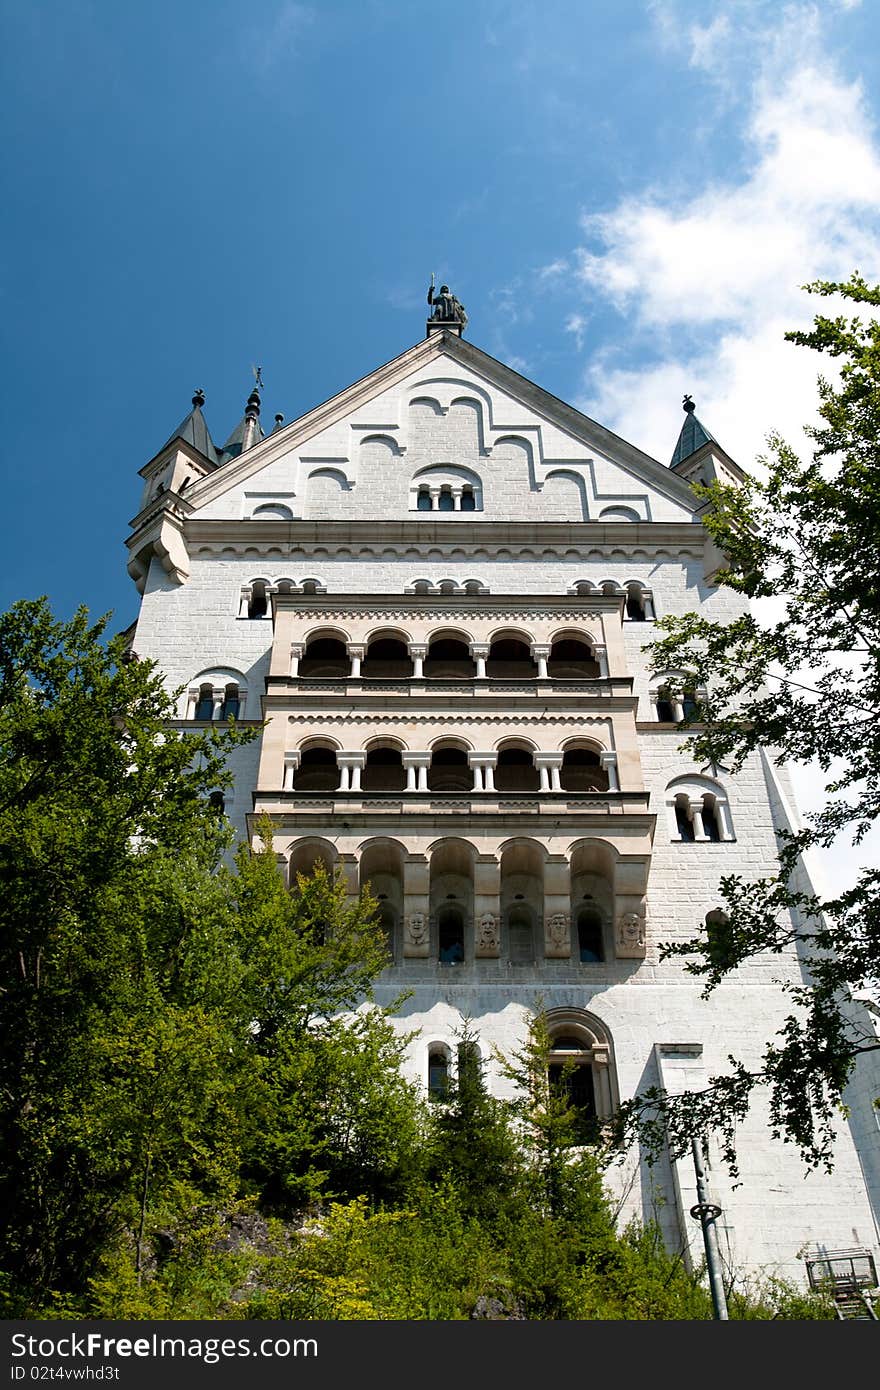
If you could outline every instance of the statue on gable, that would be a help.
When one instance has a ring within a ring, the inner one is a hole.
[[[441,285],[439,292],[436,292],[433,273],[427,297],[428,304],[433,307],[432,320],[440,322],[444,321],[460,323],[463,328],[467,322],[467,316],[463,305],[445,284]]]

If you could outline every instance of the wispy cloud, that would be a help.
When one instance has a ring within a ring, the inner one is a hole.
[[[268,8],[262,23],[254,26],[257,38],[251,49],[252,55],[257,65],[264,69],[268,69],[300,55],[305,37],[313,28],[317,19],[317,11],[311,6],[295,0],[283,0],[274,10]]]
[[[814,311],[799,287],[812,278],[842,278],[856,266],[871,277],[880,271],[880,152],[862,84],[843,79],[828,54],[826,20],[815,5],[789,5],[769,28],[770,6],[747,1],[718,4],[712,17],[693,24],[672,24],[682,7],[659,3],[652,9],[665,41],[681,44],[688,62],[714,73],[737,16],[748,21],[736,34],[742,61],[753,73],[739,117],[743,156],[736,176],[674,194],[649,189],[582,223],[588,240],[574,256],[586,300],[605,300],[627,317],[637,341],[649,336],[658,347],[651,365],[635,367],[619,348],[592,359],[587,368],[585,409],[658,456],[668,455],[677,433],[677,401],[684,390],[692,391],[707,422],[730,452],[748,466],[772,426],[798,441],[799,426],[812,415],[818,362],[782,340],[785,330],[808,320]]]

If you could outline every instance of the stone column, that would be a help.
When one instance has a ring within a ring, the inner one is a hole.
[[[558,752],[549,753],[539,752],[534,755],[534,762],[541,779],[540,792],[557,792],[562,790],[560,780],[560,772],[563,760],[563,754]]]
[[[473,774],[473,785],[472,789],[475,793],[484,791],[483,769],[483,765],[480,759],[480,755],[468,753],[468,762]]]
[[[299,664],[304,654],[305,648],[303,643],[292,643],[290,649],[290,659],[289,676],[296,679],[299,675]]]
[[[423,664],[427,654],[427,648],[426,644],[410,643],[408,647],[409,654],[413,662],[413,679],[423,679]]]
[[[549,658],[551,649],[549,645],[531,643],[530,646],[531,655],[538,665],[538,679],[548,679],[548,674],[547,663]]]
[[[489,653],[489,644],[475,643],[470,643],[469,648],[470,652],[476,663],[476,679],[486,679],[486,663]]]
[[[643,589],[642,594],[642,603],[646,621],[654,621],[655,615],[652,595]]]
[[[565,959],[571,956],[571,922],[570,915],[571,893],[569,860],[563,855],[552,855],[545,860],[544,871],[544,953],[546,957]]]
[[[337,764],[340,771],[340,784],[338,790],[342,792],[357,791],[361,790],[360,776],[366,760],[366,754],[362,752],[338,752],[337,757]]]
[[[608,1118],[614,1112],[614,1108],[610,1079],[610,1056],[608,1046],[603,1044],[595,1044],[592,1050],[592,1065],[597,1115],[600,1120]]]
[[[600,678],[608,678],[609,674],[606,646],[602,644],[593,644],[593,651],[594,657],[599,666],[599,674]]]
[[[195,713],[199,697],[199,691],[191,689],[187,693],[186,720],[193,720],[195,717]]]
[[[688,798],[688,814],[694,829],[694,837],[696,842],[704,842],[708,840],[703,820],[703,802],[701,798]]]
[[[361,673],[361,664],[365,655],[365,647],[362,645],[349,643],[347,646],[347,651],[351,661],[351,678],[359,678]]]
[[[212,721],[220,720],[225,696],[225,691],[214,688],[213,693],[213,700]]]
[[[600,764],[606,770],[608,777],[609,791],[614,792],[618,792],[620,788],[617,763],[617,753],[613,751],[608,751],[600,754]]]
[[[468,762],[474,773],[474,791],[495,791],[493,771],[497,763],[497,753],[468,753]]]
[[[411,855],[404,861],[403,936],[403,954],[405,958],[427,958],[430,952],[429,908],[430,868],[427,858],[422,855]]]
[[[294,787],[295,774],[300,762],[300,752],[297,750],[284,753],[282,790],[292,790]]]
[[[498,958],[500,954],[501,919],[500,886],[500,860],[494,855],[479,855],[474,862],[474,954],[476,958]]]
[[[732,842],[735,838],[729,805],[726,799],[716,798],[715,804],[716,812],[718,818],[721,840],[725,842]]]
[[[239,610],[238,618],[247,618],[252,595],[252,587],[249,585],[244,585],[241,590]]]
[[[463,487],[461,486],[451,488],[453,499],[453,510],[457,511],[461,511],[461,500]]]
[[[406,792],[428,792],[427,779],[427,771],[430,765],[431,757],[430,752],[402,752],[401,757],[403,766],[407,774]]]

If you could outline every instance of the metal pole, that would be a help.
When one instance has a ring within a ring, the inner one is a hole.
[[[695,1171],[698,1202],[690,1211],[691,1216],[701,1222],[710,1287],[716,1320],[729,1320],[721,1266],[717,1232],[715,1222],[723,1209],[709,1201],[701,1141],[695,1137],[692,1141],[692,1151]]]

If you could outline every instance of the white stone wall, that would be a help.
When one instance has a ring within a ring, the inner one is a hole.
[[[255,581],[317,579],[327,590],[327,606],[346,595],[401,595],[417,580],[479,580],[495,595],[551,599],[568,595],[574,582],[638,581],[651,590],[656,617],[698,609],[721,621],[743,611],[738,597],[705,583],[700,527],[694,526],[694,544],[658,552],[643,545],[597,545],[585,555],[537,543],[528,549],[471,544],[467,528],[480,521],[597,519],[606,506],[625,506],[645,521],[691,521],[678,497],[617,458],[610,458],[477,375],[468,380],[459,363],[439,361],[376,396],[291,451],[292,425],[251,452],[266,464],[245,478],[248,457],[230,468],[231,489],[197,512],[198,520],[241,520],[237,541],[190,544],[190,578],[179,586],[153,560],[133,643],[137,654],[157,660],[171,690],[192,685],[201,673],[218,667],[237,673],[247,692],[246,718],[258,718],[273,638],[272,621],[239,617],[242,586]],[[701,771],[681,749],[682,734],[658,727],[649,700],[649,665],[641,647],[654,635],[653,623],[623,623],[623,644],[638,701],[640,767],[657,821],[647,894],[647,959],[585,966],[570,960],[546,960],[528,968],[493,959],[447,968],[432,960],[405,959],[378,983],[380,1001],[410,989],[398,1026],[418,1035],[410,1050],[410,1074],[425,1081],[430,1042],[454,1043],[465,1018],[479,1037],[491,1088],[501,1095],[507,1088],[494,1049],[510,1055],[521,1045],[527,1010],[570,1006],[592,1011],[612,1035],[618,1091],[623,1098],[658,1080],[653,1053],[657,1043],[702,1044],[705,1075],[726,1071],[728,1053],[753,1066],[791,1006],[779,981],[798,977],[796,959],[773,956],[746,964],[707,1000],[676,961],[660,962],[659,943],[691,937],[718,900],[718,880],[727,871],[760,876],[774,863],[778,801],[761,758],[753,757],[735,778],[722,774],[736,837],[731,843],[676,843],[670,838],[665,809],[665,791],[673,777]],[[725,1211],[723,1243],[736,1267],[768,1267],[801,1279],[800,1249],[810,1241],[833,1247],[877,1244],[865,1183],[879,1180],[877,1115],[870,1106],[878,1081],[866,1072],[854,1078],[854,1117],[842,1132],[835,1174],[807,1176],[791,1146],[771,1140],[760,1105],[752,1111],[738,1138],[743,1183],[734,1189],[716,1164],[711,1177]],[[249,518],[258,506],[280,501],[298,518],[431,518],[448,529],[448,538],[425,546],[364,546],[361,540],[260,545],[249,540]],[[636,1156],[612,1174],[625,1214],[657,1215],[670,1241],[681,1239],[668,1162],[650,1171]],[[484,510],[472,513],[414,513],[412,483],[424,470],[444,467],[479,478]],[[236,785],[230,818],[242,835],[257,779],[259,744],[233,755]],[[852,1138],[875,1149],[863,1172]],[[217,475],[191,491],[195,502]]]

